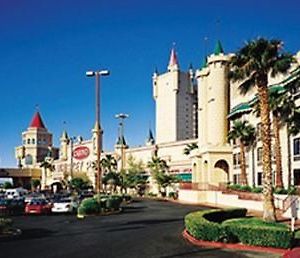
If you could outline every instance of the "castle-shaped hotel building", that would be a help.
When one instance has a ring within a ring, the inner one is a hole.
[[[255,97],[254,90],[246,95],[240,95],[237,83],[231,83],[228,79],[229,65],[232,54],[225,54],[219,40],[213,53],[204,60],[202,67],[195,70],[191,67],[186,72],[180,69],[178,58],[174,48],[171,49],[169,64],[165,73],[159,73],[155,71],[152,77],[153,83],[153,95],[156,105],[156,139],[155,141],[151,130],[144,146],[140,147],[132,147],[127,145],[124,137],[118,137],[114,150],[109,152],[104,152],[100,155],[112,154],[117,160],[119,167],[127,165],[126,160],[131,156],[137,161],[142,161],[147,172],[146,164],[150,160],[154,153],[166,161],[170,168],[170,173],[177,174],[184,181],[191,182],[195,185],[216,185],[229,182],[238,183],[240,171],[239,148],[235,144],[227,142],[227,134],[230,128],[230,121],[236,118],[249,121],[252,125],[259,127],[259,120],[251,111],[251,102]],[[48,132],[38,111],[34,117],[27,131],[22,133],[23,145],[16,148],[16,157],[21,167],[37,168],[45,159],[55,167],[53,171],[45,170],[42,177],[42,183],[43,187],[59,182],[63,184],[77,173],[85,173],[95,185],[95,169],[93,165],[96,158],[98,140],[96,130],[92,130],[91,139],[85,140],[80,138],[76,140],[70,139],[66,131],[62,133],[59,149],[52,146],[52,134]],[[284,185],[287,187],[290,173],[291,184],[300,184],[300,135],[288,137],[286,127],[282,127],[280,133],[282,145],[283,177]],[[255,146],[248,149],[246,155],[248,184],[258,186],[262,184],[262,151],[261,142],[258,137]],[[284,87],[287,82],[296,78],[300,73],[299,69],[294,69],[300,62],[300,51],[297,56],[298,63],[285,77],[269,78],[270,87]],[[183,153],[185,146],[196,142],[199,148],[194,150],[188,156]],[[299,92],[295,92],[294,98],[297,105],[300,106]]]

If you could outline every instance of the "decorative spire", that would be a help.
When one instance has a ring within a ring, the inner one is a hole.
[[[179,68],[179,64],[177,56],[175,49],[175,43],[173,43],[173,46],[171,50],[169,62],[168,69],[169,71],[174,68],[177,69]]]
[[[149,129],[149,134],[147,140],[147,142],[146,143],[150,145],[153,145],[155,142],[155,140],[151,129]]]
[[[207,57],[206,55],[203,59],[203,61],[200,67],[200,69],[206,68],[207,66]]]
[[[60,140],[63,141],[64,139],[66,142],[69,138],[67,133],[65,129],[63,132]]]
[[[224,54],[224,51],[222,46],[220,40],[218,40],[215,47],[214,53],[215,55]]]
[[[127,145],[126,142],[125,138],[123,137],[125,136],[118,136],[117,140],[116,145],[125,146]]]
[[[42,128],[46,129],[45,126],[43,122],[40,114],[39,111],[35,111],[37,112],[35,113],[29,127],[36,128]]]

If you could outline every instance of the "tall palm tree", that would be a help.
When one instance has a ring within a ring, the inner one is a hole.
[[[269,97],[269,101],[270,107],[272,114],[272,120],[274,136],[275,144],[275,149],[276,171],[275,186],[279,188],[283,188],[282,169],[281,145],[280,136],[280,128],[285,124],[286,124],[292,113],[295,109],[295,104],[293,100],[292,102],[291,95],[286,92],[279,92],[273,91],[275,92],[270,92]]]
[[[100,163],[104,171],[104,173],[113,172],[111,171],[116,171],[117,169],[117,162],[116,160],[112,155],[108,154],[104,157],[106,158],[101,159]]]
[[[268,75],[274,77],[280,74],[286,74],[289,70],[294,59],[290,54],[282,52],[282,42],[278,40],[269,40],[262,38],[245,43],[247,44],[240,49],[232,59],[230,77],[231,81],[237,81],[241,82],[239,88],[242,94],[246,94],[251,88],[255,86],[258,94],[260,109],[260,116],[262,127],[261,131],[263,147],[263,194],[264,210],[263,217],[265,221],[276,221],[272,184],[271,151],[271,138],[270,115],[270,110],[268,94]]]
[[[233,126],[232,128],[228,133],[228,140],[237,140],[239,141],[240,151],[240,156],[241,180],[241,184],[244,185],[248,185],[247,177],[246,172],[245,150],[245,147],[254,141],[255,135],[255,128],[250,124],[246,121],[236,120],[233,122]]]

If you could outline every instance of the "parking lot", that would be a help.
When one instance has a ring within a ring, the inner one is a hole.
[[[39,215],[13,216],[15,226],[23,230],[23,234],[16,239],[0,239],[1,257],[11,258],[30,257],[63,257],[61,258],[70,257],[103,257],[107,258],[114,257],[205,257],[228,257],[232,258],[239,257],[280,257],[275,255],[250,252],[240,252],[229,250],[195,247],[182,238],[181,234],[183,229],[183,219],[184,215],[191,211],[205,208],[163,202],[144,200],[139,200],[125,207],[123,212],[119,214],[107,216],[91,216],[81,220],[77,219],[75,215]]]

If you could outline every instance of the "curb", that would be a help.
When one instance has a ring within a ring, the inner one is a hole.
[[[122,211],[121,207],[120,209],[116,211],[112,211],[100,214],[91,214],[87,215],[79,214],[76,215],[77,219],[84,219],[85,217],[98,216],[106,216],[111,215],[118,214],[122,212]]]
[[[232,249],[243,250],[250,251],[265,252],[269,253],[284,254],[290,249],[285,249],[269,247],[252,246],[241,244],[233,244],[217,242],[213,242],[209,241],[199,240],[195,238],[188,233],[186,229],[182,232],[183,237],[187,240],[193,244],[197,246],[204,247],[202,246],[209,247],[219,248]]]

